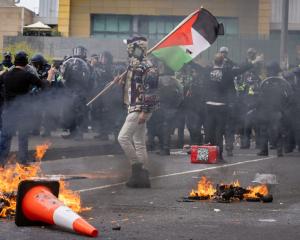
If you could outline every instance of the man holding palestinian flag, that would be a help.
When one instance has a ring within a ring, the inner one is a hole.
[[[223,27],[217,21],[215,17],[203,8],[191,14],[185,19],[169,34],[151,49],[147,52],[147,41],[144,37],[138,36],[123,41],[127,44],[127,49],[129,60],[129,65],[126,72],[112,82],[118,83],[123,85],[123,90],[124,102],[128,108],[128,114],[118,137],[119,142],[126,156],[131,162],[132,170],[132,174],[126,185],[132,188],[148,188],[151,186],[149,178],[148,164],[148,158],[146,148],[146,121],[150,118],[152,113],[158,106],[158,98],[157,94],[158,82],[158,71],[147,58],[147,55],[151,53],[157,58],[162,61],[174,71],[180,70],[184,64],[188,63],[200,53],[209,47],[216,39],[219,33],[223,33]]]

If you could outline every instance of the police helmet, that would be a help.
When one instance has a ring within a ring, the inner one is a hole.
[[[3,56],[4,58],[11,57],[11,53],[9,51],[5,51],[3,54]]]
[[[252,54],[250,53],[255,54],[258,52],[253,48],[249,48],[247,51],[248,54]]]
[[[20,51],[16,53],[15,56],[14,64],[17,66],[26,66],[28,63],[28,56],[26,52],[24,51]]]
[[[277,74],[282,71],[281,70],[279,63],[276,61],[270,61],[272,62],[268,62],[266,65],[266,69],[268,73]]]
[[[41,64],[45,64],[46,62],[46,61],[42,54],[36,54],[31,58],[31,62],[34,63]]]
[[[229,51],[228,47],[224,46],[222,46],[219,51],[219,52],[224,53],[228,53]]]
[[[86,58],[87,56],[87,49],[85,47],[81,46],[76,46],[78,47],[73,48],[73,56],[75,57]]]

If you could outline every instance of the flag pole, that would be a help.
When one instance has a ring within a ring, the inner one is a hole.
[[[196,13],[200,11],[200,9],[198,9],[189,15],[182,21],[167,35],[150,49],[147,51],[147,55],[151,53],[155,48],[165,40],[172,34],[176,31],[184,24],[193,17]],[[95,100],[107,92],[114,86],[116,82],[114,81],[116,78],[113,80],[105,86],[105,88],[101,91],[93,98],[85,105],[87,106],[91,105]],[[125,77],[127,71],[124,71],[120,76],[116,76],[120,79],[124,77]],[[202,9],[202,6],[201,7]]]
[[[118,76],[115,78],[105,86],[103,90],[102,90],[94,97],[85,105],[87,106],[91,105],[94,101],[105,93],[109,91],[116,83],[114,80],[117,78],[121,79],[122,78],[124,77],[127,71],[125,71],[119,76]]]

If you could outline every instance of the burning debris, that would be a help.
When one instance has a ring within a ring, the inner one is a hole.
[[[44,177],[40,167],[41,160],[50,146],[50,143],[40,145],[36,146],[35,158],[37,162],[34,163],[28,166],[22,165],[17,163],[9,165],[4,168],[0,168],[0,218],[10,217],[15,215],[16,207],[17,192],[19,183],[25,180]],[[65,182],[61,180],[60,183],[60,191],[59,198],[66,206],[70,207],[73,211],[77,212],[81,212],[89,208],[82,208],[79,194],[69,189]]]
[[[202,176],[198,183],[197,190],[192,190],[188,198],[190,200],[209,200],[209,199],[224,203],[229,203],[235,201],[243,201],[241,200],[260,202],[258,201],[267,202],[273,202],[273,196],[269,193],[267,185],[264,184],[255,186],[250,186],[246,188],[241,187],[239,181],[236,181],[230,184],[218,184],[215,188],[212,182],[208,180],[205,176]]]

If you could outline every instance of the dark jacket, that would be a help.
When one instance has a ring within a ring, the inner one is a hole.
[[[14,100],[18,97],[24,96],[28,94],[30,94],[29,93],[33,86],[35,86],[39,88],[45,88],[47,85],[47,81],[43,81],[41,80],[36,76],[22,69],[16,68],[14,68],[0,76],[0,87],[1,95],[4,102],[10,102]]]
[[[254,65],[250,64],[244,64],[239,67],[233,67],[226,64],[222,67],[214,66],[208,69],[204,85],[205,85],[205,91],[206,95],[205,98],[206,102],[212,102],[226,104],[230,101],[230,98],[234,93],[235,95],[234,77],[241,74],[249,69]]]

